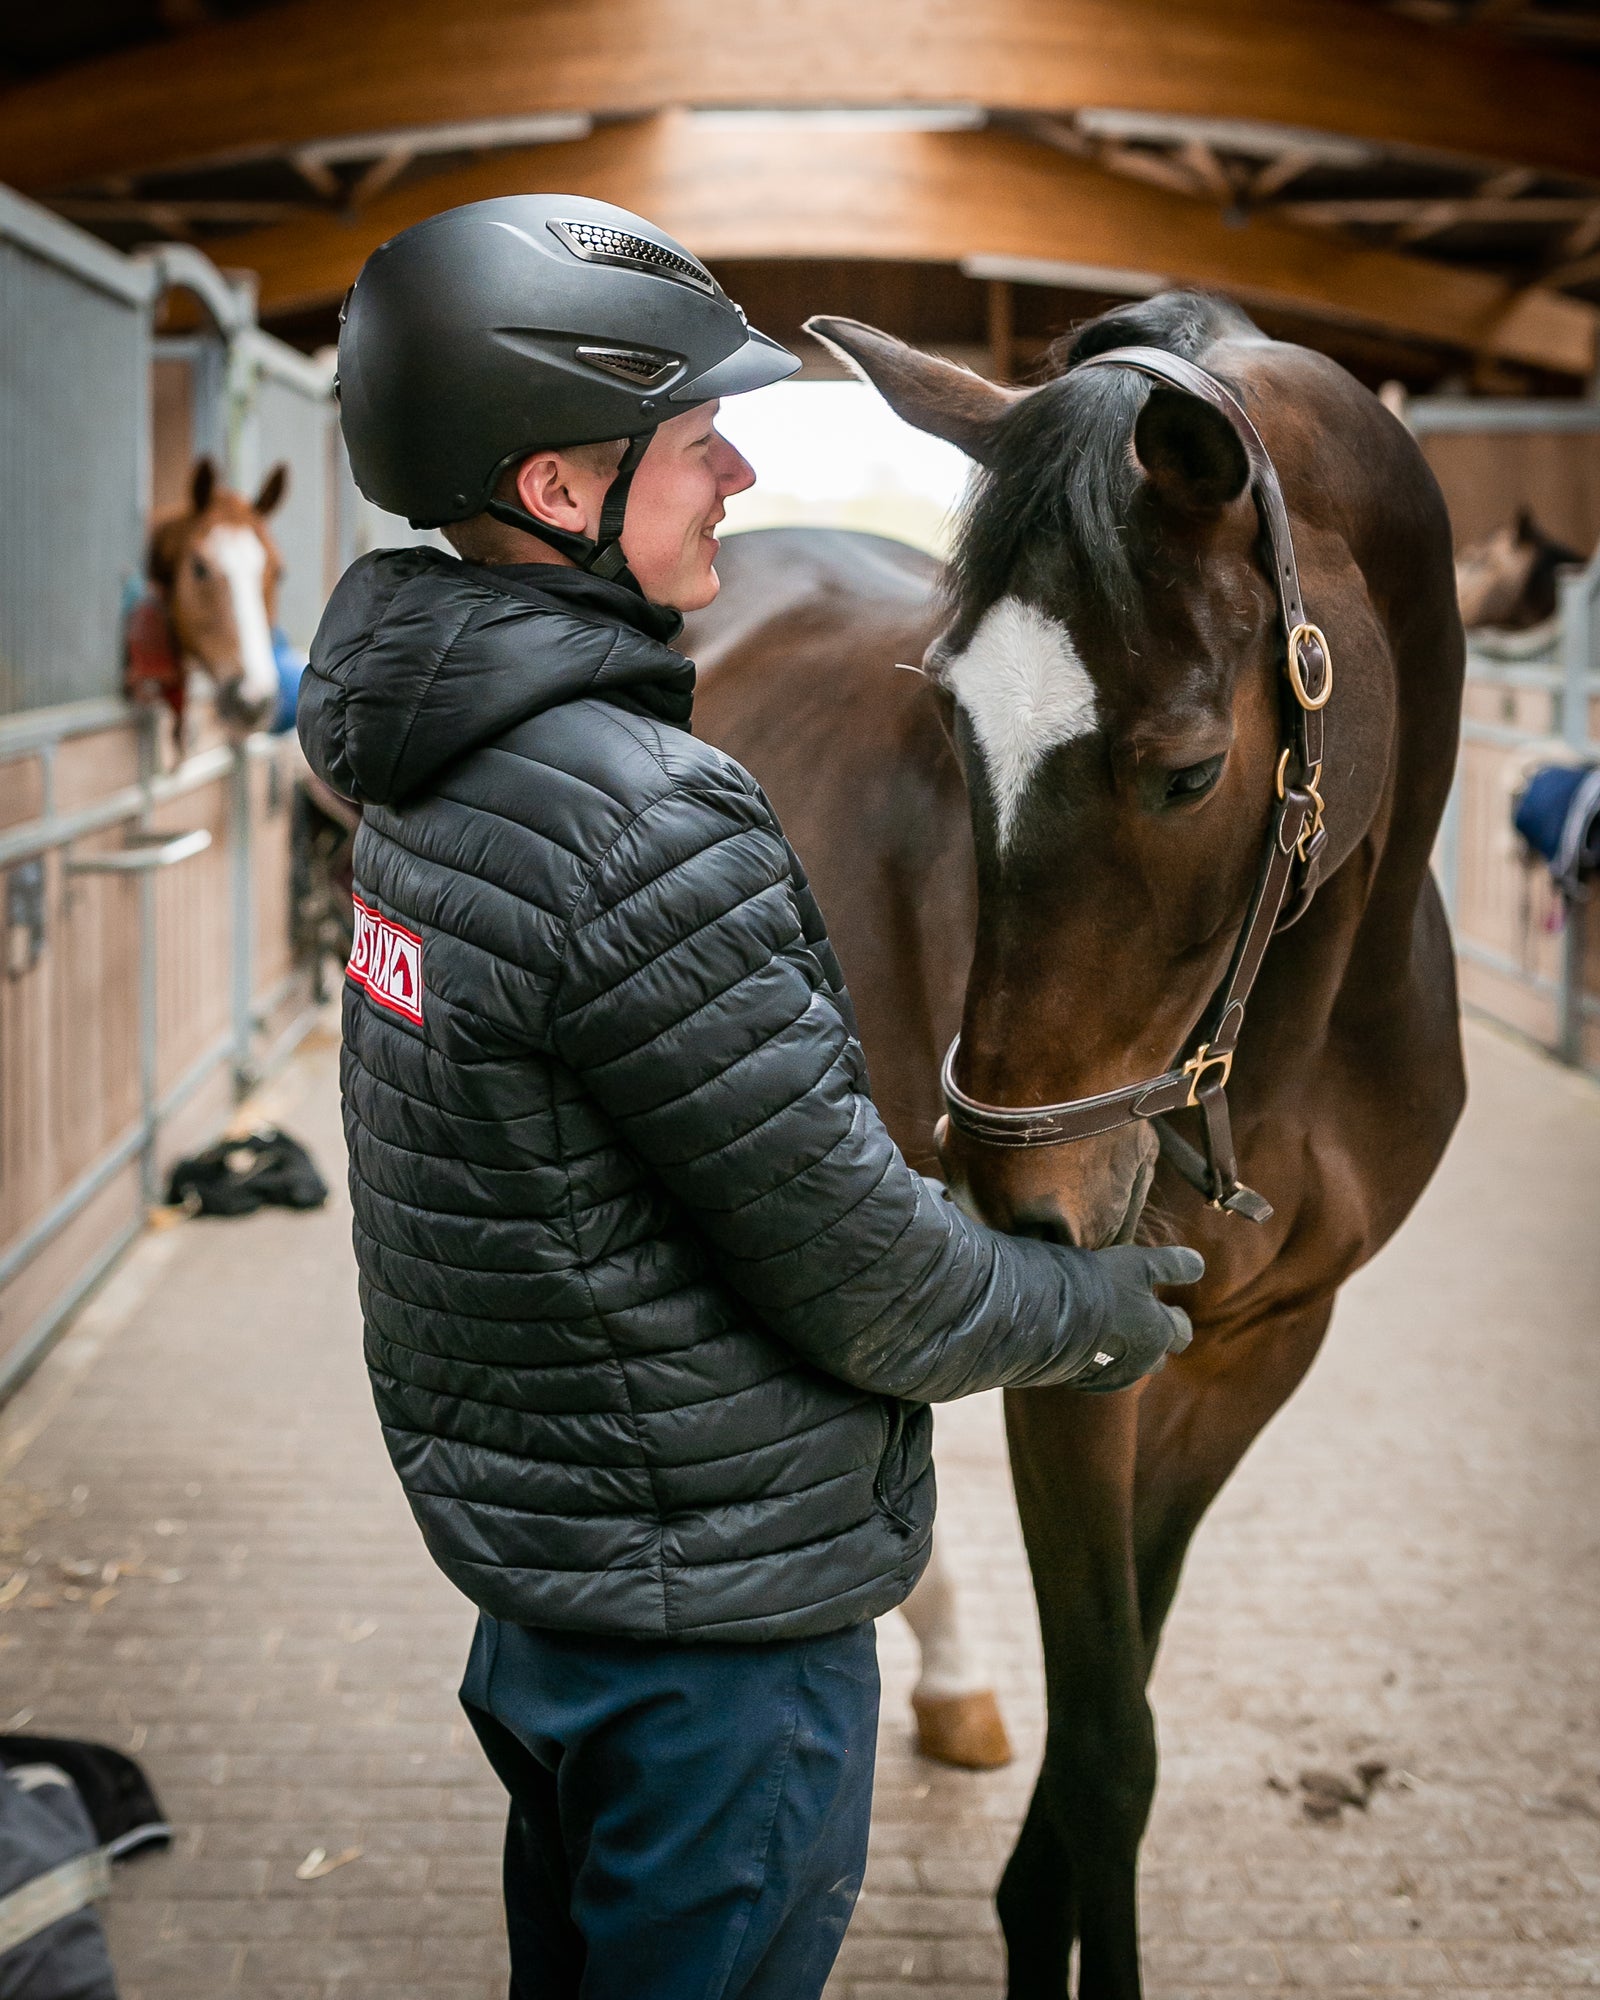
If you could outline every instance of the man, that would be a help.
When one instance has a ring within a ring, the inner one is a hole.
[[[343,425],[357,482],[382,507],[445,530],[461,559],[425,548],[374,553],[351,568],[326,611],[300,698],[300,733],[315,770],[366,809],[356,852],[359,924],[346,992],[343,1085],[368,1362],[387,1443],[433,1557],[481,1611],[462,1699],[511,1801],[504,1867],[514,1995],[612,2000],[807,2000],[820,1992],[850,1916],[864,1865],[877,1708],[872,1619],[904,1599],[927,1558],[933,1510],[929,1403],[1006,1383],[1126,1387],[1188,1341],[1188,1321],[1152,1289],[1197,1277],[1190,1250],[1080,1252],[989,1232],[903,1163],[874,1110],[841,974],[798,861],[753,779],[689,731],[694,668],[670,648],[682,614],[715,595],[716,524],[753,473],[713,426],[718,399],[789,375],[799,362],[753,330],[691,254],[638,216],[576,197],[509,197],[432,217],[374,253],[348,300],[339,355]]]

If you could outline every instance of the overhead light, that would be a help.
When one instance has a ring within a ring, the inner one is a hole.
[[[978,280],[1002,281],[1132,297],[1147,297],[1172,286],[1170,277],[1135,269],[1036,259],[983,255],[963,257],[959,267],[965,276]]]
[[[1104,108],[1078,110],[1073,121],[1077,130],[1092,138],[1164,145],[1198,143],[1252,158],[1273,159],[1290,152],[1301,153],[1323,165],[1357,167],[1374,159],[1374,147],[1327,132],[1243,120],[1194,117]]]
[[[689,114],[696,125],[711,129],[798,129],[810,131],[878,131],[949,132],[981,129],[987,122],[987,110],[975,104],[902,105],[876,106],[774,106],[702,107]]]

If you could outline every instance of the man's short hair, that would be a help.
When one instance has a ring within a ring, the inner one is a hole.
[[[459,556],[468,561],[487,563],[525,561],[520,531],[484,512],[442,527],[441,532]],[[496,500],[515,503],[518,474],[529,458],[550,450],[591,473],[615,471],[627,446],[626,438],[592,443],[544,448],[525,454],[502,471],[493,492]]]

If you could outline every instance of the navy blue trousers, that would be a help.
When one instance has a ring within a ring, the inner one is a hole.
[[[660,1645],[531,1630],[481,1616],[461,1697],[489,1760],[511,1797],[503,1868],[514,2000],[817,2000],[856,1903],[866,1856],[880,1694],[872,1625],[787,1643]]]

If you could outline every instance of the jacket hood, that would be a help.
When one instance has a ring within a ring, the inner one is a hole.
[[[666,643],[682,626],[677,614],[648,604],[625,587],[559,565],[489,566],[467,563],[430,547],[381,550],[359,559],[339,581],[320,622],[300,688],[297,717],[300,740],[312,769],[338,792],[361,803],[396,804],[426,787],[447,764],[546,709],[587,696],[620,701],[682,728],[690,722],[695,667]]]

